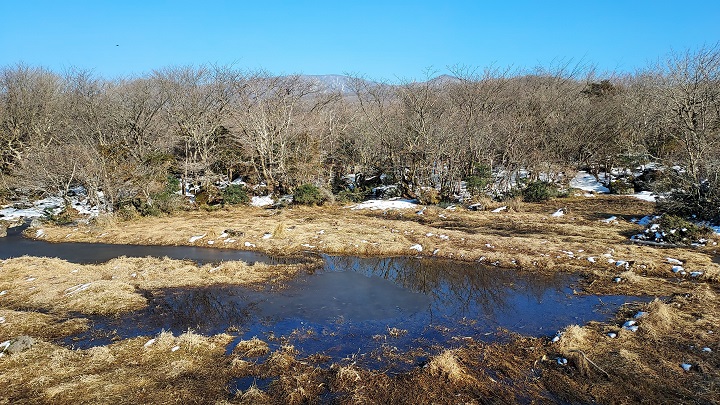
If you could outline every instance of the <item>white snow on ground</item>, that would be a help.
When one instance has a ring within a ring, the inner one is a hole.
[[[653,195],[652,192],[648,191],[641,191],[641,192],[633,194],[631,194],[631,196],[642,200],[652,202],[656,202],[656,196]]]
[[[189,238],[189,242],[192,243],[196,242],[196,241],[201,239],[205,237],[208,234],[203,234],[201,235],[193,236]]]
[[[497,208],[491,211],[491,212],[496,213],[498,213],[502,211],[507,210],[508,207],[507,206],[504,206]]]
[[[558,209],[556,212],[551,215],[551,216],[555,217],[559,217],[564,215],[564,213],[563,209]]]
[[[370,200],[348,207],[353,210],[367,209],[374,210],[401,209],[416,209],[418,205],[410,200]]]
[[[607,223],[618,223],[617,218],[616,216],[612,216],[606,219],[600,221],[602,222]]]
[[[611,191],[599,182],[597,180],[594,176],[590,174],[585,171],[579,171],[575,177],[570,181],[569,186],[575,188],[580,189],[586,191],[591,191],[599,193],[608,193]]]
[[[604,185],[593,176],[585,171],[579,171],[575,177],[570,181],[569,185],[571,187],[586,191],[590,191],[598,193],[610,193],[609,188]],[[629,196],[651,202],[656,202],[656,197],[649,191],[643,191],[635,194],[629,194]]]
[[[261,207],[271,205],[275,202],[274,201],[270,196],[259,197],[257,196],[253,196],[250,203],[253,206],[257,207]]]
[[[35,218],[44,216],[46,210],[50,210],[54,214],[61,212],[64,206],[64,201],[62,197],[56,196],[52,196],[37,201],[24,203],[25,208],[14,208],[15,204],[7,205],[0,209],[0,219],[7,220],[15,220],[21,218]],[[81,193],[77,196],[70,197],[70,201],[71,207],[78,211],[82,215],[98,216],[99,212],[98,206],[90,206],[87,199]],[[75,192],[80,192],[82,189],[76,189]]]
[[[419,252],[422,252],[423,248],[420,244],[416,244],[412,246],[411,245],[410,249],[415,250]]]

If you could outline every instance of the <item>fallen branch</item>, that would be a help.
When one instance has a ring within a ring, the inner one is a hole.
[[[675,248],[682,247],[681,245],[668,243],[664,242],[660,242],[648,241],[636,239],[630,239],[630,242],[635,244],[646,245],[661,247],[671,248]]]
[[[591,360],[589,359],[585,353],[581,350],[576,349],[572,349],[568,351],[570,352],[579,353],[587,362],[593,366],[599,371],[603,373],[607,379],[610,379],[610,375],[604,370]]]

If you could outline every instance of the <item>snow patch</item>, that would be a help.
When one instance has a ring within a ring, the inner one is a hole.
[[[415,250],[419,252],[421,252],[423,251],[423,247],[419,244],[412,245],[409,249]]]
[[[253,196],[250,203],[251,206],[260,207],[271,205],[275,202],[274,201],[270,196],[257,197],[259,196]]]
[[[491,211],[491,212],[496,213],[498,213],[502,211],[507,210],[508,207],[507,206],[504,206],[497,208]]]
[[[563,208],[559,209],[554,213],[550,216],[555,217],[559,217],[565,215]]]
[[[202,234],[204,235],[199,235],[190,237],[189,240],[190,243],[193,243],[205,237],[208,234]]]
[[[402,209],[416,209],[418,205],[411,200],[370,200],[348,207],[353,210],[367,209],[374,210]]]
[[[609,189],[597,180],[594,176],[590,174],[585,171],[579,171],[573,179],[569,182],[570,187],[576,188],[585,191],[590,191],[598,193],[608,193],[611,191]]]
[[[633,197],[642,200],[650,202],[656,202],[658,198],[649,191],[641,191],[641,192],[633,194],[630,195]]]

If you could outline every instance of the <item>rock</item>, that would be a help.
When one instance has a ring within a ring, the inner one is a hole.
[[[12,354],[19,353],[28,349],[35,344],[35,340],[27,335],[22,335],[10,342],[10,344],[5,351],[5,353]]]
[[[234,237],[244,236],[245,235],[244,232],[232,229],[227,229],[223,232],[229,236]]]

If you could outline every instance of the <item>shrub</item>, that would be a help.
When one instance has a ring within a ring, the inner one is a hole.
[[[490,169],[487,165],[476,164],[471,175],[465,178],[466,186],[468,192],[472,195],[477,195],[481,193],[492,180],[492,173]]]
[[[439,203],[441,199],[440,198],[440,194],[438,190],[434,188],[422,188],[418,195],[418,199],[421,204],[428,205],[434,205]]]
[[[249,202],[250,198],[245,187],[241,186],[242,185],[231,184],[223,190],[223,201],[228,204],[234,205],[239,204],[246,204]]]
[[[132,203],[125,203],[119,205],[115,210],[116,215],[122,220],[128,221],[137,218],[140,214]]]
[[[353,202],[357,203],[365,200],[369,192],[365,189],[357,188],[357,187],[351,190],[347,189],[341,190],[337,195],[337,200],[343,202]]]
[[[720,193],[717,189],[713,189],[708,182],[698,185],[693,185],[675,189],[665,198],[658,201],[658,209],[662,212],[672,215],[686,218],[692,217],[698,220],[708,221],[712,223],[720,224]]]
[[[66,225],[74,223],[77,218],[77,211],[68,206],[67,206],[57,213],[54,213],[52,209],[44,209],[44,219],[48,222],[53,223],[57,225]]]
[[[625,179],[619,179],[611,181],[609,185],[610,192],[613,194],[626,195],[635,193],[635,189],[632,178],[627,178]]]
[[[195,201],[198,206],[209,205],[215,205],[221,203],[223,194],[217,187],[213,186],[206,186],[196,193],[195,197]]]
[[[658,222],[659,228],[657,231],[661,232],[664,240],[670,243],[674,243],[687,244],[696,242],[711,235],[712,230],[708,227],[695,224],[683,218],[677,216],[665,214],[661,216]]]
[[[307,205],[318,205],[322,204],[325,200],[325,198],[318,187],[311,184],[303,184],[295,190],[295,192],[293,195],[293,201],[298,204]]]
[[[156,207],[159,212],[154,215],[159,215],[160,212],[162,212],[170,214],[179,210],[183,207],[185,201],[182,196],[172,193],[161,193],[159,194],[153,195],[153,206]]]
[[[558,189],[556,185],[552,183],[544,181],[536,181],[528,184],[522,192],[523,200],[527,202],[543,202],[555,197],[558,195]]]

